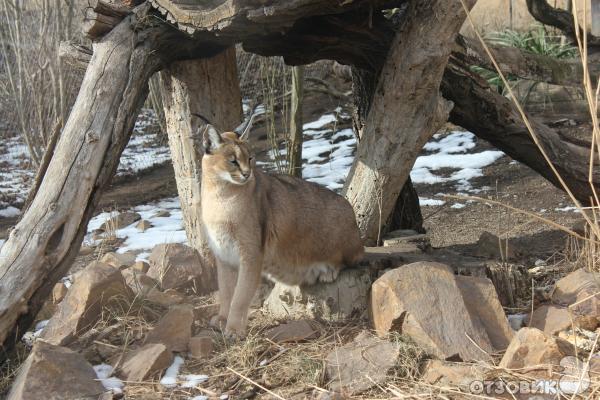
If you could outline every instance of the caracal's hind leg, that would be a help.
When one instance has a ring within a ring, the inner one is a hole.
[[[233,296],[230,308],[225,331],[226,335],[233,337],[241,337],[245,336],[249,307],[258,288],[261,280],[262,268],[262,257],[258,251],[255,253],[242,256],[237,282]]]
[[[217,260],[218,289],[219,313],[211,319],[210,324],[212,326],[219,329],[224,329],[226,325],[229,313],[234,291],[238,278],[238,273],[237,268]]]

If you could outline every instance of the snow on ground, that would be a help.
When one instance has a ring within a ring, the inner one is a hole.
[[[186,374],[179,374],[179,372],[184,363],[184,358],[180,356],[175,356],[174,361],[165,372],[159,383],[168,388],[173,388],[177,387],[186,388],[196,388],[198,385],[207,381],[209,377],[208,375]]]
[[[13,137],[0,140],[0,218],[19,216],[20,211],[17,207],[24,203],[35,174],[29,155],[29,150],[20,137]],[[122,155],[118,169],[117,175],[135,174],[144,170],[169,161],[170,157],[166,136],[160,133],[157,127],[157,119],[152,109],[143,109],[136,122],[131,139]]]
[[[113,367],[107,364],[98,364],[100,365],[92,366],[98,378],[106,390],[111,390],[115,394],[121,394],[125,383],[118,378],[113,376],[111,376],[113,372]]]
[[[477,193],[486,188],[474,189],[469,180],[483,176],[483,168],[489,166],[505,155],[502,151],[489,150],[473,153],[466,153],[476,146],[476,136],[469,132],[452,132],[446,135],[436,134],[430,142],[425,145],[424,150],[430,153],[418,157],[411,173],[411,178],[414,184],[432,184],[444,182],[455,182],[455,188],[459,191]],[[448,168],[452,172],[447,172]]]
[[[135,207],[131,210],[139,213],[142,219],[149,221],[153,226],[143,232],[135,227],[136,223],[116,231],[116,237],[126,239],[117,252],[119,253],[134,252],[138,254],[138,260],[145,260],[149,255],[150,250],[157,245],[164,243],[186,243],[187,239],[184,228],[179,200],[178,198],[169,198],[161,201]],[[115,212],[104,212],[94,217],[88,225],[88,234],[83,241],[88,244],[94,244],[93,236],[92,232],[97,229],[110,218],[116,214]],[[166,217],[156,216],[160,211],[168,211],[170,215]]]
[[[349,121],[350,116],[341,112],[339,108],[332,113],[324,114],[317,120],[303,124],[304,137],[302,153],[303,159],[303,179],[323,185],[334,191],[339,191],[343,186],[346,177],[353,162],[356,142],[352,129],[348,128],[338,129],[339,124]],[[270,150],[269,155],[271,159],[270,163],[263,164],[267,170],[275,170],[275,157],[285,156],[286,151],[283,147],[275,152]]]

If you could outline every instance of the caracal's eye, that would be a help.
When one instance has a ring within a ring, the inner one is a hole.
[[[228,161],[230,162],[229,163],[235,166],[238,166],[239,168],[239,165],[236,159],[232,159]]]

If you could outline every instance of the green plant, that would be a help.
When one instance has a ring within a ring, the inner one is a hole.
[[[491,32],[486,37],[486,41],[491,44],[500,46],[513,47],[532,53],[559,59],[567,59],[576,57],[578,53],[577,48],[570,45],[562,40],[561,36],[549,34],[543,25],[537,25],[532,30],[525,32],[519,32],[511,30],[506,30],[498,32]]]
[[[576,57],[578,53],[577,48],[570,45],[562,40],[561,36],[549,34],[544,26],[538,24],[532,29],[526,32],[520,32],[508,29],[496,32],[492,32],[486,35],[486,42],[493,45],[499,46],[512,47],[531,53],[558,59],[567,59]],[[505,94],[506,88],[504,83],[497,72],[478,66],[472,66],[471,70],[477,73],[487,80],[490,86],[495,89],[500,93]],[[537,86],[539,82],[532,82],[521,100],[526,101],[531,93]],[[519,80],[516,76],[507,75],[507,80],[512,88]]]

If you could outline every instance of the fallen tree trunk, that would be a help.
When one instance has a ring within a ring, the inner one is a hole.
[[[486,81],[471,71],[468,66],[452,58],[445,71],[441,89],[444,97],[454,102],[454,107],[450,114],[450,121],[472,132],[478,137],[487,141],[503,152],[533,169],[557,187],[564,190],[553,172],[532,139],[518,111],[512,101],[490,89]],[[560,135],[554,130],[530,117],[532,126],[550,159],[577,199],[587,205],[593,195],[592,187],[588,181],[590,148],[568,140]],[[593,171],[592,181],[595,188],[600,188],[600,170],[596,167]]]
[[[239,125],[241,118],[241,95],[237,75],[235,48],[233,47],[214,57],[207,59],[185,61],[174,63],[160,73],[162,85],[161,89],[170,149],[186,232],[189,242],[201,255],[204,267],[216,275],[216,271],[214,257],[203,234],[201,215],[201,185],[202,133],[206,123],[192,114],[199,114],[206,118],[222,131],[228,131]]]
[[[79,249],[87,228],[87,224],[99,201],[103,189],[110,181],[119,163],[120,156],[128,141],[139,111],[147,95],[147,82],[150,76],[167,62],[185,56],[206,56],[214,54],[217,48],[187,41],[180,33],[162,24],[144,25],[149,7],[143,5],[94,46],[94,51],[78,96],[38,191],[30,206],[0,250],[0,340],[6,349],[10,348],[30,324],[57,281],[66,274]]]
[[[465,16],[461,3],[434,0],[424,3],[415,1],[409,2],[406,22],[394,38],[382,71],[354,162],[345,185],[343,192],[354,208],[362,238],[367,245],[380,242],[382,225],[388,220],[394,208],[401,190],[420,151],[429,138],[446,122],[451,105],[439,95],[439,85],[455,38]]]
[[[564,86],[582,87],[584,80],[583,68],[580,59],[562,60],[520,50],[514,47],[488,45],[503,74],[509,74],[524,79]],[[488,69],[492,71],[496,70],[480,42],[463,36],[459,36],[453,49],[452,56],[470,65],[477,65]],[[588,70],[592,82],[596,82],[600,74],[600,63],[589,63]]]

